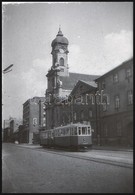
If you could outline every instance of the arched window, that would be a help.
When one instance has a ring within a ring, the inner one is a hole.
[[[115,107],[116,109],[120,107],[120,100],[119,96],[116,96],[115,99]]]
[[[64,59],[62,58],[60,58],[60,66],[64,66]]]

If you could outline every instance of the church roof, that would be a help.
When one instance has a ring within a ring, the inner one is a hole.
[[[67,38],[63,36],[63,34],[60,28],[59,29],[58,33],[56,37],[52,42],[51,46],[53,47],[54,45],[58,43],[68,45],[69,43]]]
[[[96,85],[95,81],[87,81],[79,80],[82,81],[84,83],[88,84],[88,85],[96,88],[97,87],[97,83]]]
[[[95,88],[97,86],[95,85],[94,84],[94,80],[98,78],[99,77],[101,76],[99,75],[91,75],[76,73],[69,73],[69,77],[64,77],[60,76],[60,80],[62,81],[62,87],[63,89],[72,90],[77,82],[80,80],[82,80],[82,81],[87,83],[88,84],[93,86],[93,84]]]

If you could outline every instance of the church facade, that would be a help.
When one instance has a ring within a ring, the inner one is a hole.
[[[51,68],[46,75],[48,83],[46,93],[46,103],[45,101],[46,109],[46,129],[49,129],[63,125],[73,122],[73,112],[71,104],[68,101],[69,95],[71,95],[71,92],[75,86],[78,81],[81,80],[87,82],[88,82],[92,81],[100,76],[96,75],[90,75],[74,73],[69,72],[68,59],[68,52],[69,54],[68,48],[69,42],[67,38],[63,36],[61,29],[60,28],[56,37],[52,42],[51,46],[52,48],[52,53],[51,51],[52,57],[52,64]]]

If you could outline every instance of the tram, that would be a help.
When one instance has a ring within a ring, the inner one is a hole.
[[[50,147],[74,149],[79,150],[83,149],[87,149],[88,147],[92,146],[92,131],[95,131],[93,130],[92,130],[90,125],[87,125],[78,123],[76,124],[69,124],[65,126],[56,127],[56,128],[49,130],[41,131],[40,134],[40,145],[44,147]]]

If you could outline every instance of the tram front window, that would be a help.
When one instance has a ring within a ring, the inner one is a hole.
[[[79,135],[81,135],[81,127],[77,128],[79,129]]]
[[[86,135],[87,133],[87,128],[86,127],[82,127],[82,135]]]
[[[88,133],[90,136],[90,127],[88,127]]]

